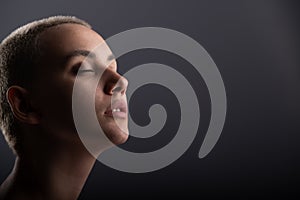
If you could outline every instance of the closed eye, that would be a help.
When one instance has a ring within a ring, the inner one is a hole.
[[[89,73],[94,73],[96,72],[92,69],[81,69],[80,71],[79,69],[77,73],[79,74],[82,73],[86,73],[91,72]]]
[[[71,71],[75,76],[78,75],[82,75],[90,73],[94,73],[96,72],[94,68],[94,67],[89,64],[85,63],[86,64],[81,63],[77,63],[77,64],[73,66]]]

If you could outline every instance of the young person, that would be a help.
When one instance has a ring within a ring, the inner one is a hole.
[[[95,77],[100,70],[104,71],[97,86],[95,97],[95,108],[98,121],[106,137],[115,145],[125,142],[128,138],[127,117],[126,89],[128,83],[126,79],[117,73],[117,64],[114,59],[107,67],[102,60],[112,56],[105,52],[97,51],[95,57],[97,65],[92,68],[84,69],[79,68],[84,61],[96,47],[106,43],[99,34],[92,30],[89,24],[75,17],[61,16],[56,16],[32,22],[12,32],[0,45],[0,82],[1,86],[0,111],[0,123],[2,131],[9,145],[16,155],[16,159],[14,169],[0,187],[0,199],[77,199],[96,159],[90,154],[81,141],[75,126],[72,113],[72,92],[76,77],[84,90],[85,86],[86,77]],[[100,143],[99,153],[110,144]],[[111,103],[113,93],[116,97],[115,106]],[[113,112],[119,112],[114,118]],[[123,108],[117,108],[120,104]]]

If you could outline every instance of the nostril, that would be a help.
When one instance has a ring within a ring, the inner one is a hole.
[[[116,87],[112,89],[112,93],[119,92],[123,91],[122,90],[122,87],[118,86],[116,86]]]
[[[104,88],[105,93],[109,95],[113,95],[115,93],[125,94],[127,87],[128,83],[127,79],[126,79],[119,74],[117,73],[112,73],[109,79],[108,78]]]

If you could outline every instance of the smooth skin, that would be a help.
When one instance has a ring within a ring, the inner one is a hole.
[[[22,151],[17,157],[13,171],[1,186],[0,199],[61,199],[65,200],[77,199],[90,172],[96,160],[86,149],[78,136],[74,123],[72,113],[72,93],[76,75],[80,82],[83,90],[88,87],[86,79],[94,78],[97,73],[103,72],[96,91],[95,107],[99,123],[105,135],[111,142],[97,148],[98,154],[110,146],[124,143],[128,137],[128,125],[126,95],[127,80],[117,73],[117,64],[115,60],[110,61],[109,66],[105,66],[105,59],[110,56],[110,50],[102,53],[97,51],[96,68],[83,67],[79,72],[79,68],[87,59],[87,53],[92,51],[100,44],[106,43],[99,34],[84,26],[76,24],[63,24],[49,28],[40,35],[40,46],[42,57],[35,72],[38,74],[28,87],[14,86],[9,88],[7,95],[11,108],[20,127],[20,134],[23,134]],[[111,104],[113,93],[118,102],[122,103],[123,107],[117,115],[113,118]]]

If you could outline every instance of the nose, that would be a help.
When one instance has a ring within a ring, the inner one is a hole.
[[[109,95],[113,95],[115,93],[119,93],[122,95],[124,95],[126,92],[128,84],[128,80],[124,77],[120,75],[120,74],[116,72],[111,70],[107,70],[107,74],[108,78],[105,85],[104,90],[105,93]]]

